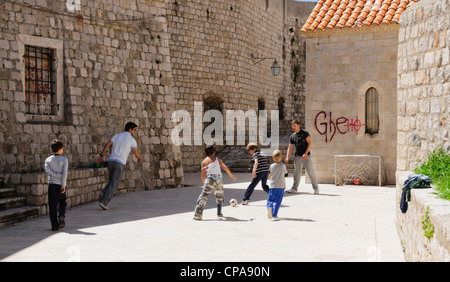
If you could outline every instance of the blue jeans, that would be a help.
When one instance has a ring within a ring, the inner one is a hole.
[[[108,162],[109,181],[106,186],[102,189],[103,198],[100,202],[105,205],[107,205],[113,196],[117,189],[121,180],[124,171],[126,166],[118,162],[112,161]]]
[[[269,193],[269,186],[267,185],[267,181],[269,173],[268,171],[264,172],[261,172],[256,174],[256,177],[252,179],[252,181],[246,190],[245,194],[244,195],[243,200],[249,200],[251,195],[252,195],[253,191],[257,184],[261,181],[262,186],[263,190],[267,193]]]
[[[278,212],[283,198],[285,188],[270,188],[269,195],[267,202],[267,208],[271,207],[272,209],[272,217],[277,217]]]

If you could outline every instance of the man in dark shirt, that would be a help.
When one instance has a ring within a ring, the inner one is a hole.
[[[290,137],[290,141],[285,162],[287,165],[289,158],[294,146],[295,146],[296,150],[294,160],[294,182],[292,188],[285,191],[289,193],[296,192],[300,183],[302,167],[305,166],[306,171],[312,183],[312,186],[314,190],[314,194],[319,194],[319,189],[310,154],[310,150],[312,145],[311,138],[308,132],[300,128],[300,123],[297,119],[292,122],[292,128],[294,132]]]

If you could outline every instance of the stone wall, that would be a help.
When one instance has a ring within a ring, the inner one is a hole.
[[[450,2],[446,0],[423,0],[409,7],[402,15],[400,20],[401,28],[399,32],[398,63],[398,155],[397,169],[402,171],[407,170],[414,170],[417,166],[418,159],[425,161],[428,153],[434,149],[441,147],[450,150],[449,132],[450,127]]]
[[[270,1],[266,8],[266,1],[255,0],[249,1],[232,1],[228,0],[212,1],[187,1],[171,0],[167,6],[168,30],[170,36],[170,51],[174,82],[173,90],[177,102],[175,108],[188,111],[193,118],[194,102],[204,103],[203,115],[207,108],[206,101],[211,100],[220,102],[225,122],[227,110],[258,111],[258,101],[262,100],[269,115],[271,110],[278,110],[278,100],[282,98],[284,107],[284,120],[280,120],[281,127],[290,129],[290,123],[293,118],[304,119],[304,95],[303,86],[305,69],[299,67],[305,58],[304,43],[300,40],[290,42],[295,35],[300,36],[297,31],[305,19],[286,18],[282,8],[285,1]],[[181,146],[184,171],[192,171],[198,169],[203,156],[201,144],[191,146]],[[281,67],[280,75],[276,77],[272,76],[270,69],[275,57]],[[293,80],[294,64],[299,68],[297,83]],[[302,3],[302,9],[310,11],[314,3],[309,5]],[[192,118],[192,130],[196,121]],[[261,58],[269,58],[260,62]],[[291,53],[295,50],[296,54]]]
[[[397,171],[397,195],[396,224],[399,235],[405,254],[405,260],[411,262],[450,262],[450,202],[436,197],[435,192],[433,188],[419,189],[411,189],[411,200],[408,204],[408,210],[403,214],[399,208],[404,180],[414,172],[402,171]],[[430,231],[434,231],[425,233],[425,230]]]
[[[306,40],[306,123],[304,128],[310,133],[313,144],[311,152],[319,182],[328,183],[334,183],[335,155],[357,155],[378,154],[383,156],[387,179],[384,183],[395,184],[396,154],[396,102],[396,88],[398,25],[381,26],[329,30],[304,33]],[[365,92],[372,87],[378,91],[379,124],[379,131],[375,134],[366,133],[365,118]]]
[[[171,87],[173,78],[170,61],[169,40],[165,15],[166,1],[80,1],[80,7],[69,7],[66,0],[50,0],[44,1],[27,0],[1,2],[0,7],[0,157],[0,183],[12,174],[42,172],[45,158],[50,154],[49,141],[57,137],[65,144],[65,154],[69,160],[70,169],[85,168],[97,159],[99,153],[112,135],[123,131],[126,122],[133,120],[139,127],[136,138],[143,162],[137,163],[134,156],[130,156],[125,181],[133,181],[134,187],[150,189],[183,185],[183,174],[179,149],[171,145],[168,135],[171,128],[170,111],[174,109],[175,97]],[[28,45],[35,45],[52,49],[55,53],[55,82],[54,113],[49,115],[28,113],[25,102],[24,48]]]
[[[69,171],[67,182],[67,208],[73,207],[98,200],[100,195],[100,191],[104,188],[108,180],[108,173],[107,168],[86,168],[84,169],[73,169]],[[28,198],[26,204],[30,206],[35,206],[39,207],[39,216],[48,214],[48,182],[46,173],[30,173],[26,174],[14,173],[6,176],[4,180],[5,184],[11,187],[15,187],[17,195]],[[119,185],[115,195],[130,192],[137,190],[142,190],[142,188],[137,188],[135,172],[128,170],[125,173],[124,180]]]
[[[284,118],[280,122],[281,133],[289,133],[291,119],[299,119],[304,123],[305,40],[299,30],[314,4],[284,0],[252,1],[223,0],[217,1],[146,0],[128,1],[79,1],[80,5],[67,4],[66,0],[35,0],[17,1],[11,0],[0,4],[0,61],[2,65],[0,72],[0,185],[13,174],[42,173],[45,158],[50,154],[49,142],[56,137],[65,143],[65,154],[69,160],[70,169],[81,169],[96,161],[98,154],[112,135],[122,131],[126,122],[133,120],[139,127],[136,137],[143,162],[138,163],[131,154],[128,161],[126,181],[132,181],[136,187],[148,189],[183,186],[183,172],[196,170],[203,155],[201,146],[173,146],[170,136],[174,124],[171,119],[172,111],[182,109],[192,113],[195,101],[204,102],[209,99],[220,99],[224,110],[257,110],[259,102],[263,101],[265,111],[278,110],[280,98],[284,109]],[[31,114],[26,102],[24,53],[28,45],[54,49],[54,99],[51,114]],[[280,76],[272,76],[270,69],[275,57],[281,67]]]
[[[398,57],[398,97],[397,101],[398,113],[397,178],[397,193],[399,202],[404,181],[418,165],[418,160],[425,161],[430,151],[437,148],[450,149],[449,135],[450,125],[450,92],[449,88],[450,68],[450,0],[422,0],[413,5],[401,15],[400,22]],[[413,189],[411,201],[406,214],[401,214],[397,209],[397,225],[400,236],[405,249],[405,256],[408,261],[450,261],[450,202],[436,197],[432,189]],[[426,238],[424,231],[424,222],[435,229],[432,238]]]
[[[107,168],[88,168],[86,169],[74,169],[69,171],[67,182],[67,206],[68,208],[95,201],[99,199],[100,192],[104,187],[108,180],[108,173]],[[9,186],[15,186],[17,195],[27,198],[27,205],[39,207],[39,216],[48,214],[48,182],[46,173],[31,173],[27,174],[8,174],[4,182]],[[135,183],[128,183],[135,180],[129,180],[121,182],[115,194],[119,194],[134,191],[136,186]],[[128,171],[124,174],[131,174],[134,172]]]

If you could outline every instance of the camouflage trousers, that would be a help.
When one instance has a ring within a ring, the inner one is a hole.
[[[224,197],[223,184],[222,180],[215,179],[208,177],[205,181],[201,194],[199,195],[195,209],[195,216],[199,216],[201,217],[205,206],[209,196],[213,191],[218,205],[222,205],[224,201]]]

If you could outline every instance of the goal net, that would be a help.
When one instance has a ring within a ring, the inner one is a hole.
[[[335,185],[355,184],[364,185],[377,185],[382,186],[386,179],[386,175],[384,165],[384,161],[381,155],[335,155]]]

